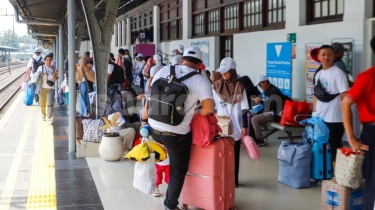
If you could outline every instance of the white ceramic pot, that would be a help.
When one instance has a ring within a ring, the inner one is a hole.
[[[120,160],[124,153],[124,148],[123,144],[122,139],[118,134],[119,133],[115,133],[111,136],[106,135],[108,134],[103,135],[99,148],[99,154],[104,160],[109,161],[116,161]]]

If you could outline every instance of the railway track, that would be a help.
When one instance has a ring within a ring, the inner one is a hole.
[[[19,68],[23,66],[27,66],[26,65],[25,63],[20,63],[22,64],[16,63],[18,64],[14,64],[7,67],[1,67],[0,70],[0,75],[3,74],[8,73],[12,70]]]
[[[22,83],[23,79],[23,77],[25,73],[22,69],[19,68],[23,68],[17,65],[19,67],[13,66],[12,69],[20,69],[17,71],[15,71],[16,73],[21,72],[23,72],[18,75],[17,75],[13,78],[9,79],[8,77],[0,80],[10,79],[9,80],[11,81],[4,81],[2,82],[7,82],[6,84],[0,87],[0,96],[1,94],[0,101],[0,118],[6,109],[7,105],[11,102],[14,97],[20,90],[20,84]]]

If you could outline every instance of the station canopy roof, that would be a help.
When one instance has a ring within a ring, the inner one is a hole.
[[[20,49],[16,48],[7,46],[0,46],[0,51],[8,51],[9,52],[13,51],[17,51]]]
[[[67,25],[67,0],[8,0],[12,5],[18,7],[19,16],[24,20],[37,20],[56,21],[60,21],[63,25],[66,33]],[[117,17],[122,15],[147,1],[148,0],[120,0],[119,8],[117,13]],[[30,32],[39,33],[58,34],[58,26],[30,25]],[[95,14],[98,20],[105,18],[106,4],[106,0],[94,0],[95,6],[96,7]],[[83,13],[81,9],[81,0],[76,0],[76,21],[85,21]],[[86,27],[83,35],[84,39],[89,39],[89,34]],[[40,39],[51,39],[54,37],[37,37]]]

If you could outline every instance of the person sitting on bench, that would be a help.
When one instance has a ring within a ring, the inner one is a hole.
[[[264,140],[262,137],[262,125],[272,121],[280,122],[281,118],[279,114],[283,109],[286,100],[293,100],[284,95],[277,87],[270,83],[269,79],[263,75],[259,75],[257,79],[255,86],[259,86],[264,91],[261,96],[256,97],[251,99],[257,104],[263,103],[264,107],[264,112],[260,114],[253,116],[251,120],[251,125],[253,126],[255,133],[255,141],[258,146],[264,146],[265,144]]]

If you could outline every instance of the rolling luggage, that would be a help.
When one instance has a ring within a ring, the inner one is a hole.
[[[311,171],[311,179],[314,179],[315,181],[328,180],[332,178],[333,174],[332,166],[331,147],[328,141],[327,137],[316,139],[314,138],[320,137],[318,133],[324,134],[320,128],[315,129],[315,125],[311,123],[307,123],[305,130],[303,134],[303,139],[306,139],[311,142],[312,146],[312,150]],[[315,134],[316,130],[320,132]]]
[[[231,210],[236,209],[234,206],[235,194],[234,159],[234,153],[233,138],[221,138],[220,139],[213,141],[206,147],[200,147],[196,145],[192,145],[189,167],[180,197],[182,205],[186,210],[189,204],[190,205],[207,210]]]
[[[322,143],[315,141],[314,140],[312,147],[312,151],[311,172],[311,178],[317,181],[324,180],[328,180],[332,178],[333,173],[332,168],[331,151],[331,147],[329,143]]]

